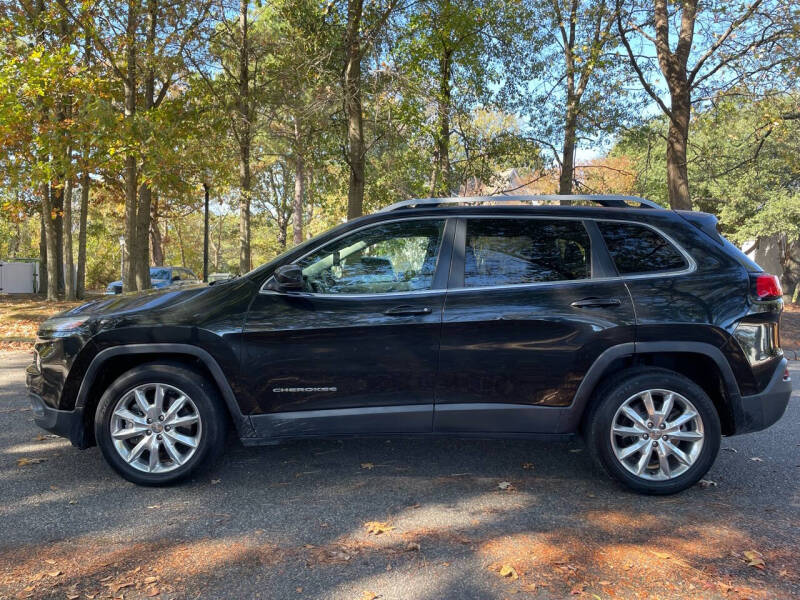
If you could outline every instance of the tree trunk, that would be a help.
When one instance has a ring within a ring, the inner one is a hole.
[[[64,187],[57,183],[55,185],[51,184],[50,188],[51,202],[51,210],[54,217],[53,221],[55,229],[56,266],[55,277],[50,277],[50,281],[56,283],[56,293],[60,295],[64,292],[64,265],[63,242],[63,219],[64,197]]]
[[[574,177],[574,161],[576,140],[577,117],[572,108],[572,102],[570,101],[566,112],[563,144],[562,149],[562,167],[559,182],[559,194],[566,195],[571,195]]]
[[[158,202],[158,197],[154,196],[151,206],[150,235],[152,250],[152,257],[154,266],[164,266],[164,258],[163,239],[161,234],[159,225]]]
[[[139,189],[138,202],[136,212],[136,285],[139,290],[149,289],[151,285],[149,272],[150,264],[150,246],[149,241],[152,192],[149,182],[145,179]],[[154,50],[158,4],[157,0],[147,0],[146,60],[147,65],[144,78],[144,113],[150,113],[155,105],[155,74],[153,63],[156,59]]]
[[[293,205],[293,243],[296,245],[302,243],[303,239],[303,225],[304,183],[304,162],[303,157],[298,154],[295,159],[295,175]]]
[[[63,199],[64,203],[63,214],[63,249],[64,263],[65,297],[66,300],[76,300],[76,294],[74,272],[74,260],[72,238],[72,181],[70,177],[64,184]]]
[[[39,249],[40,253],[39,270],[38,293],[48,295],[48,272],[47,249],[47,238],[45,220],[46,210],[43,202],[40,211],[40,236]],[[45,184],[40,192],[43,198],[47,187]]]
[[[84,170],[81,177],[81,195],[79,225],[78,240],[78,250],[76,287],[76,297],[82,300],[85,296],[86,249],[88,211],[89,201],[89,190],[90,180],[88,170]],[[88,149],[84,152],[84,156],[88,156]]]
[[[347,140],[347,160],[349,168],[349,178],[347,216],[348,220],[361,216],[363,212],[363,206],[365,182],[365,148],[363,126],[363,114],[361,92],[361,68],[360,25],[363,9],[363,0],[348,0],[348,12],[346,34],[346,62],[344,74],[344,106],[348,121]]]
[[[125,159],[124,181],[125,185],[125,249],[127,257],[126,269],[123,278],[123,291],[135,291],[137,287],[137,261],[139,256],[136,245],[138,239],[137,234],[137,193],[138,189],[136,156],[129,150]],[[128,0],[127,11],[126,36],[126,70],[124,82],[124,117],[129,128],[133,129],[133,122],[136,110],[136,36],[138,24],[138,0]]]
[[[672,98],[671,117],[667,139],[667,176],[670,207],[675,210],[691,210],[692,206],[689,189],[687,162],[687,149],[690,117],[691,113],[689,95],[689,90],[679,92],[672,92]]]
[[[152,191],[148,184],[143,184],[139,190],[136,220],[137,218],[136,233],[136,249],[137,253],[136,262],[136,285],[138,290],[149,289],[151,285],[149,273],[150,263],[150,212],[152,196]]]
[[[435,166],[431,181],[431,196],[450,196],[450,188],[451,171],[449,157],[451,94],[451,50],[444,50],[439,59],[439,95],[437,99],[437,110],[439,122],[434,157]]]
[[[90,178],[88,165],[90,158],[90,148],[88,143],[83,145],[82,153],[83,169],[80,182],[81,190],[78,241],[78,252],[76,282],[76,298],[81,299],[85,298],[87,222],[88,216]],[[84,64],[87,70],[91,68],[92,60],[92,38],[87,30],[84,35]]]
[[[60,271],[56,222],[53,217],[54,213],[49,186],[43,185],[41,189],[44,227],[46,243],[47,277],[47,300],[54,301],[58,299],[58,272]]]
[[[241,42],[239,58],[239,90],[238,99],[239,127],[239,177],[240,181],[239,216],[239,235],[240,239],[239,270],[240,274],[248,272],[251,267],[250,224],[251,179],[250,158],[252,127],[250,102],[248,16],[249,0],[240,0],[239,7],[239,27],[241,38]]]

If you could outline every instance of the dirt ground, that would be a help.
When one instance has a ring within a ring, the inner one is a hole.
[[[45,301],[40,295],[26,294],[0,294],[0,352],[7,351],[22,351],[29,350],[34,342],[39,323],[52,315],[69,309],[79,305],[85,301],[68,302],[62,301],[53,303]]]

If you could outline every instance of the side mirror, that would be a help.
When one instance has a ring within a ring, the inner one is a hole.
[[[298,265],[292,264],[279,266],[275,271],[273,276],[278,291],[302,291],[304,285],[302,270]]]

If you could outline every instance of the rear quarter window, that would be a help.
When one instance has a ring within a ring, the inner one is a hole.
[[[685,258],[672,243],[651,228],[636,224],[612,222],[599,222],[597,223],[620,275],[655,273],[685,269],[688,265]]]

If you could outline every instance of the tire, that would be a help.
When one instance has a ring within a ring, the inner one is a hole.
[[[621,373],[598,390],[584,424],[586,440],[595,460],[610,476],[636,492],[653,495],[665,495],[677,493],[694,485],[707,473],[716,458],[721,443],[721,428],[718,413],[712,401],[701,387],[680,374],[662,368],[644,368]],[[670,411],[665,420],[662,413],[665,409]],[[683,418],[688,421],[675,427]],[[671,406],[668,398],[671,393]]]
[[[172,484],[213,463],[223,449],[228,419],[216,386],[203,375],[179,363],[162,362],[140,365],[123,374],[108,387],[99,401],[95,414],[95,438],[106,460],[113,469],[126,479],[139,485],[156,486]],[[160,395],[162,407],[158,411],[156,394]],[[166,417],[162,422],[158,416]]]

